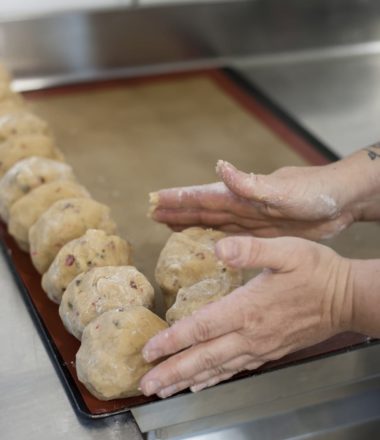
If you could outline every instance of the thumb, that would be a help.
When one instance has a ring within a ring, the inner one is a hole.
[[[260,202],[260,201],[269,202],[275,198],[277,192],[269,183],[272,178],[265,175],[256,175],[252,173],[249,174],[241,171],[228,162],[219,160],[216,167],[217,175],[222,179],[224,183],[231,191],[239,196]]]
[[[218,241],[215,250],[217,257],[230,266],[240,268],[268,268],[274,271],[287,271],[294,268],[290,266],[294,263],[294,256],[298,255],[297,248],[299,249],[299,243],[304,240],[291,237],[270,238],[242,237],[228,237]]]

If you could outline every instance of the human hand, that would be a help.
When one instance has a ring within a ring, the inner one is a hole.
[[[174,230],[180,230],[193,225],[208,226],[228,232],[252,234],[259,237],[296,236],[317,240],[332,237],[350,225],[355,219],[349,203],[353,197],[350,193],[355,188],[349,187],[341,177],[342,166],[331,165],[310,167],[288,167],[282,168],[268,175],[245,174],[227,162],[219,161],[217,167],[217,173],[223,182],[198,186],[167,189],[151,194],[152,208],[152,218],[159,222],[165,223]]]
[[[150,340],[143,349],[144,358],[149,362],[169,355],[173,355],[145,374],[140,385],[144,395],[158,394],[162,398],[189,387],[194,391],[213,385],[232,376],[243,369],[252,370],[267,362],[280,358],[288,353],[319,342],[351,327],[352,290],[349,285],[350,275],[350,261],[339,256],[330,248],[298,238],[278,238],[268,239],[245,237],[229,237],[218,242],[216,252],[219,258],[232,267],[246,268],[250,267],[265,268],[259,275],[221,300],[207,305],[192,315],[179,321]]]

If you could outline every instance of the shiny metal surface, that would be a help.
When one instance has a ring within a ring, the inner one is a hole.
[[[273,59],[244,61],[237,64],[242,74],[261,88],[313,133],[338,154],[346,155],[362,147],[379,141],[380,137],[379,117],[380,113],[380,89],[379,85],[380,69],[380,48],[378,42],[344,49],[343,48],[327,51],[312,51],[280,58],[277,62]]]
[[[299,409],[303,407],[331,401],[339,397],[348,397],[361,391],[380,387],[380,345],[373,346],[277,370],[237,381],[224,384],[202,391],[202,395],[192,394],[179,395],[175,398],[141,406],[131,410],[142,432],[161,429],[160,435],[168,426],[186,424],[180,429],[186,429],[188,433],[194,431],[194,425],[199,429],[202,425],[202,418],[219,415],[214,420],[213,425],[232,423],[228,413],[233,413],[232,420],[242,419],[243,415],[243,409],[250,408],[247,415],[251,420],[272,417],[281,412]]]
[[[12,69],[16,77],[15,86],[18,90],[37,89],[59,84],[220,65],[236,66],[338,153],[343,155],[355,148],[379,139],[379,103],[378,80],[380,68],[380,3],[376,0],[264,0],[235,2],[144,8],[137,10],[67,14],[0,23],[0,59]],[[199,439],[295,438],[290,428],[302,427],[296,438],[335,439],[363,439],[380,437],[376,409],[380,407],[378,391],[369,392],[367,388],[379,386],[379,346],[297,367],[300,375],[284,370],[262,377],[235,391],[227,384],[217,388],[228,397],[234,409],[220,408],[230,414],[219,414],[214,403],[220,395],[214,390],[206,390],[197,402],[192,395],[179,397],[179,406],[168,408],[163,401],[156,407],[144,407],[134,412],[144,429],[160,429],[150,437],[162,438],[189,437],[192,430],[212,430],[214,434],[197,434]],[[89,423],[77,419],[58,379],[2,256],[0,256],[0,290],[2,294],[0,313],[2,352],[0,367],[0,437],[9,440],[79,439],[138,439],[143,438],[132,417],[124,416]]]
[[[23,87],[33,88],[64,81],[75,81],[109,75],[119,76],[174,69],[181,64],[183,68],[219,63],[224,64],[233,58],[315,48],[323,48],[377,41],[380,37],[380,4],[375,0],[307,0],[237,0],[233,1],[162,6],[109,11],[66,13],[27,20],[0,22],[0,58],[11,67],[18,79],[24,79]]]
[[[269,439],[283,440],[288,439],[306,440],[358,440],[379,438],[380,432],[380,424],[378,410],[380,403],[380,390],[376,389],[349,397],[337,399],[333,401],[311,406],[305,406],[296,410],[286,409],[278,414],[270,417],[257,419],[252,416],[254,411],[250,408],[241,411],[232,423],[224,422],[227,427],[223,430],[214,418],[204,419],[196,426],[191,426],[179,425],[149,434],[148,439],[151,440],[168,438],[177,440],[185,438],[190,438],[196,440],[228,440],[232,439],[245,440],[258,439],[256,440]]]

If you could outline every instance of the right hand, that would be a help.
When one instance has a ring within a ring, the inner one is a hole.
[[[334,164],[323,166],[299,167],[284,167],[268,175],[258,175],[243,173],[227,162],[218,161],[217,172],[222,182],[191,187],[165,189],[151,195],[153,204],[152,219],[166,224],[174,230],[181,230],[190,226],[200,225],[234,233],[246,233],[261,237],[297,236],[315,240],[330,238],[349,226],[354,220],[354,216],[349,206],[353,197],[350,189],[340,177],[341,173],[337,171],[341,166]]]

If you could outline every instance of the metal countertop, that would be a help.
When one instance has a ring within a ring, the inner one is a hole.
[[[226,63],[235,66],[248,78],[255,81],[260,87],[336,152],[343,156],[363,145],[372,143],[380,138],[378,119],[380,108],[378,81],[380,65],[378,4],[374,1],[348,1],[353,8],[348,14],[333,14],[329,26],[336,34],[324,32],[322,39],[319,28],[304,26],[309,38],[302,40],[296,30],[286,39],[271,37],[274,48],[273,54],[265,55],[265,41],[260,33],[266,26],[265,20],[257,20],[255,27],[246,19],[240,38],[221,37],[226,21],[222,6],[217,9],[218,14],[208,14],[206,7],[200,6],[193,9],[199,12],[201,20],[189,20],[190,7],[181,9],[185,13],[165,15],[168,19],[158,21],[164,36],[166,28],[173,32],[158,40],[167,63],[177,59],[169,56],[173,51],[190,58],[194,54],[203,58],[224,57],[218,61],[205,62],[204,65]],[[97,421],[85,422],[77,418],[55,372],[2,255],[0,255],[0,289],[2,296],[2,306],[0,310],[0,336],[2,340],[2,353],[0,365],[0,436],[6,440],[53,440],[139,439],[143,438],[132,417],[122,416]],[[48,21],[36,24],[35,40],[17,38],[17,26],[0,26],[0,51],[21,74],[23,80],[18,84],[31,84],[38,88],[40,71],[56,72],[66,68],[74,71],[74,76],[86,69],[99,59],[89,48],[89,40],[94,37],[92,24],[99,24],[99,19],[70,15],[70,25],[76,30],[71,34],[58,19],[58,27]],[[289,422],[297,428],[301,423],[305,436],[313,426],[311,419],[328,420],[332,413],[314,409],[312,413],[307,410],[272,421],[266,425],[259,421],[249,424],[247,411],[241,411],[235,420],[247,422],[241,428],[234,427],[212,436],[198,435],[198,439],[234,438],[251,439],[253,430],[261,438],[272,438],[267,430],[277,424],[278,432],[285,435]],[[370,404],[372,409],[379,407],[380,392],[363,393],[353,400],[345,399],[335,404],[334,414],[362,416],[365,428],[347,431],[340,437],[325,433],[313,438],[342,438],[346,439],[373,438],[380,435],[376,412],[372,410],[362,415],[360,409]],[[58,44],[61,36],[83,39],[87,43],[73,47],[73,51],[53,51],[45,39],[46,32],[37,32],[45,22],[47,31],[52,28],[57,31],[51,45]],[[327,1],[290,1],[288,8],[302,21],[302,15],[312,3],[326,6]],[[180,43],[174,44],[174,32],[184,29],[186,45],[196,44],[197,51],[183,50]],[[287,31],[283,14],[268,14],[269,30],[279,19],[281,31]],[[252,6],[242,7],[242,15],[236,14],[233,18],[240,20],[263,2],[252,2]],[[152,13],[147,10],[147,21],[141,24],[152,30],[151,21],[160,15],[157,8]],[[39,72],[36,60],[52,57],[59,64],[47,63]],[[117,67],[117,56],[112,52],[112,57],[104,58],[108,68]],[[282,1],[271,1],[266,4],[274,5],[274,12],[280,12]],[[157,57],[147,38],[144,42],[148,48],[148,56]],[[140,63],[142,53],[138,51],[138,57],[129,59],[132,65]],[[194,41],[192,26],[203,36]],[[211,44],[206,44],[204,37],[210,28]],[[125,26],[137,35],[141,28]],[[173,43],[166,53],[163,49],[169,40]],[[174,26],[176,18],[187,26]],[[210,17],[217,17],[209,28]],[[245,38],[247,45],[241,45],[241,38]],[[303,51],[297,51],[300,40]],[[342,5],[342,0],[329,4]],[[33,26],[28,24],[24,29],[31,30]],[[134,39],[125,39],[131,46]],[[301,13],[297,12],[302,2]],[[315,47],[309,51],[308,45]]]

